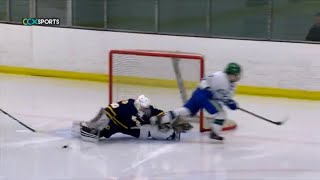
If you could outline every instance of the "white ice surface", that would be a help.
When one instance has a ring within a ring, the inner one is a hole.
[[[247,180],[301,180],[320,179],[320,135],[318,131],[320,127],[320,102],[246,96],[240,96],[236,97],[242,107],[275,120],[280,120],[288,116],[290,120],[283,126],[276,126],[265,122],[242,112],[230,112],[230,118],[237,121],[239,127],[236,131],[224,133],[226,140],[224,144],[215,144],[209,139],[207,133],[199,133],[197,126],[192,132],[183,135],[180,142],[156,141],[145,141],[137,140],[127,136],[117,135],[108,141],[98,144],[84,142],[70,137],[69,129],[73,120],[87,120],[94,116],[98,109],[108,103],[107,94],[107,84],[92,82],[0,74],[0,107],[39,132],[34,134],[4,114],[0,112],[0,179],[12,180],[29,179],[41,180],[46,179],[86,179],[91,180],[124,179],[167,179],[174,179]],[[169,91],[144,88],[141,91],[147,94],[163,108],[169,108],[168,97],[171,95]],[[65,145],[69,145],[65,150],[61,147]]]

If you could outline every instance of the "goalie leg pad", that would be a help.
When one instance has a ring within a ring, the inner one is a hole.
[[[151,125],[152,127],[153,125],[146,124],[139,127],[140,130],[140,133],[139,138],[142,139],[148,139],[150,136]]]
[[[152,125],[146,124],[148,125],[142,125],[140,128],[140,137],[138,138],[144,139],[148,139],[150,137],[154,139],[161,140],[168,140],[175,139],[175,138],[177,134],[173,129],[170,129],[166,131],[163,131],[158,128],[158,126]]]
[[[87,122],[85,126],[91,129],[95,129],[100,131],[108,126],[110,122],[109,118],[106,115],[103,108],[102,107],[94,118]],[[81,123],[83,123],[83,121],[74,121],[72,124],[72,135],[76,137],[80,136],[81,134]]]
[[[151,126],[150,132],[150,136],[154,139],[161,140],[168,140],[172,139],[172,136],[175,135],[176,132],[172,129],[170,129],[166,131],[162,131],[156,126]]]
[[[84,122],[83,121],[80,125],[80,136],[82,140],[92,142],[99,142],[100,136],[100,130],[95,129],[88,127],[86,123]]]
[[[101,131],[103,129],[109,124],[110,120],[107,116],[104,109],[102,108],[101,108],[98,113],[93,119],[88,122],[87,121],[87,125],[89,128],[96,129],[97,129]]]

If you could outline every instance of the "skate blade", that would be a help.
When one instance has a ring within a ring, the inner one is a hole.
[[[213,145],[214,144],[224,144],[224,140],[210,139]]]

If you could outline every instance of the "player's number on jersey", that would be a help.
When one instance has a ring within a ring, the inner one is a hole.
[[[117,103],[113,103],[109,105],[113,108],[118,108],[120,105]],[[121,101],[121,104],[127,104],[128,102],[128,100],[125,100]]]
[[[118,108],[119,106],[119,104],[117,103],[113,103],[109,105],[113,108]]]

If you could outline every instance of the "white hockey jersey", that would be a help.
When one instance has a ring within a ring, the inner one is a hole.
[[[227,77],[227,74],[221,71],[218,71],[207,76],[200,82],[199,87],[204,89],[208,88],[213,94],[215,99],[224,100],[232,99],[235,90],[236,84],[229,81]]]

